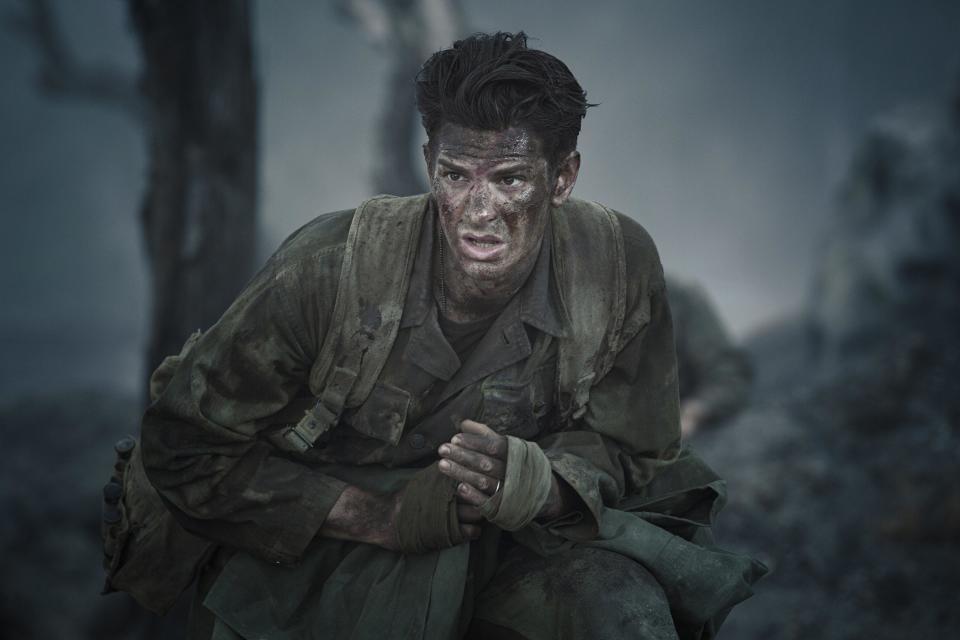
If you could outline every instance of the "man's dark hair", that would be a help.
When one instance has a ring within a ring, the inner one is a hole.
[[[416,98],[423,125],[431,142],[444,122],[481,130],[501,130],[514,126],[528,126],[542,141],[547,158],[554,165],[575,148],[582,121],[588,107],[585,93],[566,65],[546,52],[527,48],[527,36],[523,31],[516,33],[477,34],[455,42],[453,47],[433,54],[422,67],[416,79]]]

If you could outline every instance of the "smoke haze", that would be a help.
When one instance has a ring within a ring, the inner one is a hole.
[[[564,1],[514,3],[492,0],[466,4],[468,23],[475,30],[526,30],[534,44],[566,61],[598,107],[588,113],[579,142],[584,164],[575,194],[613,206],[642,222],[653,233],[668,271],[704,282],[736,334],[741,336],[802,306],[819,242],[828,225],[835,188],[845,172],[854,147],[873,118],[902,105],[944,99],[960,72],[960,5],[950,2],[844,1],[831,3]],[[0,235],[0,349],[0,396],[70,387],[139,388],[148,299],[146,273],[138,226],[139,199],[145,183],[145,150],[139,127],[121,114],[97,105],[49,100],[36,92],[36,55],[27,44],[7,33],[0,34],[0,63],[4,99],[0,101],[1,185],[4,234]],[[326,2],[258,3],[256,16],[263,149],[260,217],[264,257],[290,231],[319,213],[351,207],[369,195],[375,122],[382,105],[388,60]],[[134,72],[138,56],[127,28],[123,2],[99,0],[82,3],[55,2],[71,44],[83,60],[105,60]]]

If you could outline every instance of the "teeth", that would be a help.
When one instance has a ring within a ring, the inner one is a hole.
[[[482,241],[475,239],[469,239],[471,243],[479,247],[486,248],[490,248],[501,243],[494,241]]]

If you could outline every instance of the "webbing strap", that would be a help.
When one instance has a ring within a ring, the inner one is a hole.
[[[625,258],[622,233],[616,214],[601,205],[571,198],[564,206],[554,211],[553,223],[554,241],[554,268],[558,275],[560,297],[569,325],[569,334],[559,341],[557,379],[560,419],[566,425],[578,419],[586,412],[591,388],[608,373],[619,350],[625,313],[626,293]]]
[[[358,406],[369,394],[385,363],[398,331],[423,219],[427,211],[428,194],[404,198],[379,196],[362,203],[354,213],[345,247],[335,303],[327,331],[317,340],[322,346],[310,374],[310,387],[319,399],[316,405],[293,427],[284,434],[286,441],[301,453],[313,447],[319,438],[337,423],[345,408]]]
[[[358,376],[356,371],[342,367],[335,367],[330,377],[330,381],[313,408],[305,413],[304,417],[293,427],[287,431],[284,437],[297,450],[303,452],[311,448],[321,436],[337,423],[344,408],[346,399]]]

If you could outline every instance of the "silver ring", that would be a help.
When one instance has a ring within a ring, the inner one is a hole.
[[[497,484],[494,493],[491,495],[495,495],[500,491],[501,485],[501,481],[499,480],[498,479]]]

